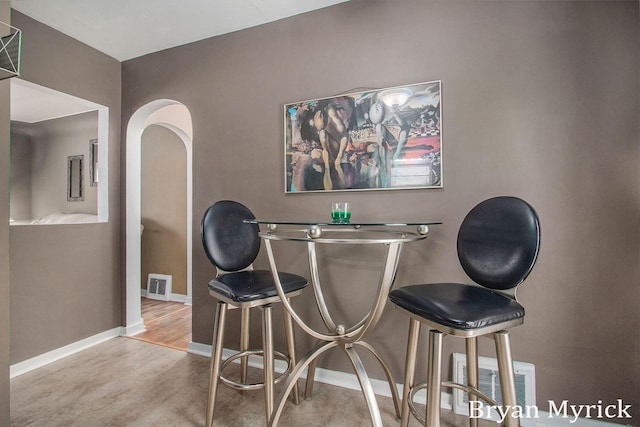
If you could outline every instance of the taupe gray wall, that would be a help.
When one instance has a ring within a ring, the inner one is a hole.
[[[187,295],[187,208],[186,186],[187,168],[186,149],[184,143],[173,131],[158,125],[152,125],[143,130],[141,156],[142,161],[141,174],[141,213],[144,230],[142,237],[141,267],[142,275],[141,279],[142,287],[146,289],[148,273],[166,274],[172,276],[172,293]]]
[[[90,186],[89,168],[90,162],[89,152],[91,139],[96,139],[98,135],[98,115],[96,111],[35,123],[12,124],[12,159],[25,148],[19,146],[25,143],[30,147],[30,164],[26,167],[30,174],[28,180],[29,186],[29,216],[13,219],[35,219],[58,212],[65,213],[78,213],[97,214],[97,187]],[[67,156],[83,155],[83,191],[84,197],[82,201],[67,201]],[[20,181],[12,180],[11,202],[11,214],[23,202],[22,191],[16,192],[16,184],[20,185],[19,190],[24,190],[24,185]],[[12,176],[24,177],[24,172],[19,167],[26,166],[21,162],[12,162]],[[24,142],[22,135],[26,130],[28,140]],[[19,138],[15,138],[17,131],[21,134]],[[21,208],[19,212],[28,211]]]
[[[6,202],[0,204],[0,427],[9,427],[10,423],[9,412],[9,384],[9,368],[10,316],[9,311],[10,307],[9,300],[10,291],[9,270],[9,208],[8,204],[10,179],[9,174],[10,166],[9,162],[10,156],[10,85],[8,80],[0,81],[0,159],[2,159],[2,167],[0,167],[0,199]],[[10,23],[10,1],[0,0],[0,22]]]
[[[88,224],[10,227],[11,244],[11,363],[15,363],[122,325],[121,251],[120,244],[120,146],[121,66],[118,61],[13,10],[13,25],[23,30],[22,60],[22,79],[109,107],[109,182],[110,214],[108,223]]]
[[[141,106],[160,97],[181,101],[191,112],[194,129],[194,223],[198,224],[206,207],[217,199],[231,198],[249,205],[260,218],[311,218],[326,213],[329,202],[337,198],[351,200],[354,217],[429,218],[445,222],[433,230],[428,242],[406,246],[397,280],[398,286],[416,282],[466,280],[454,254],[456,230],[467,211],[484,198],[503,194],[520,196],[536,206],[542,221],[543,245],[538,265],[518,295],[527,310],[526,324],[511,333],[515,359],[536,364],[538,401],[569,399],[573,403],[611,402],[620,398],[637,408],[640,404],[639,275],[639,229],[638,42],[638,2],[496,1],[353,0],[348,3],[150,55],[123,63],[123,124]],[[377,88],[435,80],[442,80],[444,190],[285,195],[283,189],[283,103],[329,96],[362,87]],[[194,226],[194,271],[193,340],[210,344],[214,305],[205,286],[214,273],[204,255]],[[371,340],[389,360],[395,374],[400,378],[408,319],[389,307]],[[333,276],[340,283],[336,291],[349,311],[365,311],[374,284],[356,285],[350,282],[366,276],[366,264],[361,271],[342,261],[340,252],[328,258],[340,271]],[[306,274],[306,259],[301,249],[287,247],[280,262],[285,269]],[[337,353],[322,360],[324,366],[350,372],[347,361]],[[482,342],[481,354],[492,355],[491,342]],[[446,349],[461,351],[463,346],[448,339]],[[308,348],[310,340],[299,337],[300,348]],[[256,266],[267,267],[263,253]],[[306,295],[298,303],[310,303]],[[373,367],[375,378],[383,375]]]
[[[30,125],[27,123],[12,121],[10,134],[11,144],[10,191],[10,217],[15,220],[19,220],[27,221],[33,219],[31,205],[31,163],[32,155],[30,131]]]
[[[97,111],[45,121],[38,124],[33,140],[32,188],[34,192],[32,196],[32,213],[36,219],[56,212],[97,214],[97,187],[91,187],[89,183],[90,140],[98,138],[98,115]],[[67,156],[83,155],[83,171],[82,175],[84,200],[71,202],[67,200]]]

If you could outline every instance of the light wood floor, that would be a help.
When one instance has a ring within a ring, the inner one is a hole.
[[[141,304],[142,308],[142,316],[145,325],[146,331],[134,336],[130,337],[131,338],[179,350],[186,351],[191,340],[192,336],[191,332],[192,328],[192,306],[177,302],[168,302],[146,298],[142,298]]]
[[[191,337],[191,307],[181,303],[165,302],[142,298],[142,312],[147,331],[134,337],[118,337],[17,377],[11,380],[11,426],[66,427],[106,426],[121,427],[162,427],[203,426],[207,396],[210,358],[185,352]],[[370,425],[369,415],[361,392],[316,382],[313,401],[301,400],[300,405],[287,404],[279,425],[283,427],[357,427]],[[265,426],[263,393],[258,391],[241,394],[221,384],[218,391],[214,421],[214,427],[254,427]],[[399,427],[390,398],[378,396],[383,425],[387,427]],[[468,425],[465,418],[443,411],[442,427],[460,427]],[[411,419],[409,427],[419,427],[418,421]],[[480,427],[490,427],[496,424],[482,421]],[[259,379],[262,373],[257,371],[249,374]],[[276,388],[276,396],[282,387],[280,383]],[[228,369],[239,369],[235,364]]]
[[[11,427],[184,427],[204,425],[209,373],[210,358],[122,337],[118,337],[11,379]],[[314,388],[314,398],[310,401],[301,400],[300,405],[286,404],[279,427],[370,427],[368,411],[361,392],[317,382]],[[263,394],[260,390],[243,394],[221,385],[218,391],[214,421],[215,427],[255,427],[266,426]],[[383,425],[387,427],[399,427],[390,398],[378,396]],[[460,427],[468,425],[467,420],[444,410],[441,427]],[[494,427],[495,423],[481,422],[481,427]],[[418,421],[411,420],[410,427],[419,427]],[[282,387],[280,383],[275,389],[278,396]]]

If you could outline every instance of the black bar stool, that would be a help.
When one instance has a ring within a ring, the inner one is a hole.
[[[523,323],[526,310],[515,299],[516,288],[529,275],[537,259],[540,246],[540,227],[537,213],[529,204],[519,198],[503,196],[485,200],[472,209],[464,219],[458,233],[457,250],[462,267],[475,284],[445,283],[411,285],[393,290],[390,294],[390,299],[398,309],[410,316],[410,322],[404,381],[401,426],[406,427],[411,413],[428,427],[439,427],[441,387],[459,388],[469,393],[469,405],[479,397],[493,405],[498,404],[478,390],[478,365],[477,338],[481,336],[493,337],[495,341],[503,405],[511,409],[505,420],[508,426],[519,426],[519,419],[513,416],[513,410],[517,404],[513,368],[508,329]],[[442,381],[442,343],[444,334],[465,338],[468,385]],[[427,382],[415,385],[415,371],[420,324],[428,325],[429,331],[429,352]],[[417,391],[427,387],[426,419],[416,412],[412,398]],[[470,426],[477,426],[477,419],[470,418]]]
[[[207,427],[212,425],[216,395],[219,381],[235,389],[244,390],[264,389],[266,418],[268,423],[274,404],[274,384],[285,378],[296,363],[292,320],[287,311],[284,312],[285,328],[288,356],[274,350],[271,305],[281,301],[277,294],[271,270],[253,270],[252,264],[258,254],[260,247],[259,228],[257,224],[247,224],[243,220],[256,218],[252,212],[240,203],[225,200],[217,202],[208,208],[204,215],[201,226],[201,235],[205,253],[216,268],[217,276],[208,285],[210,295],[218,300],[213,332],[211,369],[206,421]],[[222,362],[223,341],[227,308],[241,308],[241,328],[240,351]],[[250,308],[260,308],[263,314],[262,336],[263,348],[258,350],[249,350]],[[299,295],[307,285],[305,277],[283,272],[278,275],[288,298]],[[247,365],[249,355],[262,355],[264,363],[264,377],[262,383],[247,383]],[[237,359],[241,361],[240,382],[233,381],[222,374],[226,366]],[[274,372],[274,357],[287,361],[287,370],[276,378]],[[295,404],[299,403],[297,386],[293,391]]]

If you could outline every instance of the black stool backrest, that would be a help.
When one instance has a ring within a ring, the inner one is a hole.
[[[525,280],[536,262],[540,245],[540,227],[538,215],[528,203],[516,197],[501,196],[489,199],[480,203],[467,214],[459,230],[457,244],[458,256],[464,270],[473,281],[485,287],[498,290],[512,289]]]
[[[243,220],[256,218],[246,206],[234,201],[224,200],[217,202],[209,207],[205,213],[201,225],[201,236],[205,252],[211,262],[221,270],[229,272],[241,270],[251,265],[257,256],[260,248],[259,228],[258,224],[246,224]]]

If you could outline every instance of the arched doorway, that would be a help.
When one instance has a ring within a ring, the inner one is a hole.
[[[185,144],[187,156],[187,207],[187,303],[192,303],[192,181],[193,171],[192,148],[192,129],[191,116],[186,106],[176,101],[167,99],[161,99],[149,103],[139,108],[132,116],[128,123],[126,137],[126,281],[126,322],[125,335],[134,335],[144,330],[144,323],[141,316],[141,206],[140,200],[141,188],[141,147],[143,130],[148,126],[154,124],[162,126],[174,132]]]

